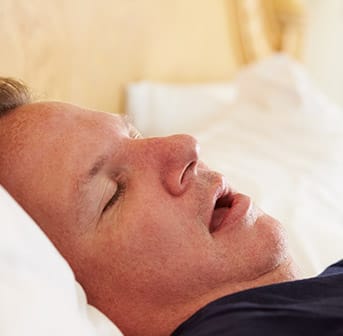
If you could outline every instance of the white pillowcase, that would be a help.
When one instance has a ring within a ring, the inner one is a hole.
[[[116,327],[108,318],[95,308],[87,304],[85,293],[81,287],[75,280],[72,270],[50,241],[36,224],[4,189],[0,185],[0,322],[0,336],[20,336],[24,335],[41,336],[73,336],[77,335],[88,336],[118,336],[122,335]]]
[[[234,89],[231,82],[227,82],[203,84],[181,85],[157,83],[147,81],[143,81],[138,83],[133,83],[128,86],[127,114],[131,116],[134,124],[144,136],[166,135],[176,133],[189,133],[201,129],[207,124],[227,110],[227,105],[233,102],[234,94]]]

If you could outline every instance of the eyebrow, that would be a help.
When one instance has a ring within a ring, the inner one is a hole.
[[[87,177],[87,181],[94,177],[102,168],[105,164],[109,158],[109,156],[107,155],[100,155],[96,160],[94,164],[93,164],[91,168],[88,172]]]
[[[87,186],[103,167],[109,158],[109,156],[107,155],[102,155],[98,156],[89,170],[80,175],[76,182],[77,188],[81,193],[82,195],[85,193],[86,189],[85,189]]]

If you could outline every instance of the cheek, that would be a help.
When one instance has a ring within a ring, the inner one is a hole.
[[[136,259],[145,256],[149,259],[151,263],[160,263],[162,266],[170,256],[175,256],[180,253],[180,249],[184,249],[189,242],[187,238],[187,227],[184,216],[180,215],[176,219],[171,211],[166,210],[162,215],[158,210],[148,209],[151,211],[144,211],[144,214],[139,214],[136,216],[127,216],[125,219],[124,229],[121,233],[121,240],[122,248],[128,251],[129,254]]]
[[[121,213],[120,228],[127,245],[133,246],[137,251],[141,250],[143,254],[156,254],[156,259],[165,255],[165,259],[169,254],[178,255],[180,249],[189,249],[192,244],[198,244],[205,236],[204,231],[205,227],[200,218],[197,218],[198,209],[193,206],[185,206],[186,202],[178,201],[171,202],[169,198],[160,195],[156,198],[155,194],[151,197],[146,193],[144,198],[144,202],[138,199],[126,205]]]
[[[205,258],[208,258],[210,239],[202,232],[201,225],[196,222],[191,222],[187,216],[170,208],[166,207],[163,215],[156,209],[145,209],[144,216],[125,216],[124,220],[121,224],[122,229],[116,239],[116,251],[117,255],[116,260],[120,262],[123,267],[121,275],[126,282],[132,282],[140,285],[145,283],[144,288],[153,286],[156,291],[158,287],[165,291],[170,289],[169,287],[179,288],[182,282],[190,283],[189,278],[195,274],[199,274],[199,270],[205,262]]]

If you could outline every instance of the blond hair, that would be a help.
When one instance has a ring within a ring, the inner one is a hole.
[[[30,91],[26,85],[22,82],[18,80],[12,78],[4,77],[0,77],[0,118],[8,113],[12,110],[18,107],[31,102],[32,97]]]

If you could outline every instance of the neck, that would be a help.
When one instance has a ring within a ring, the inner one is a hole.
[[[188,302],[180,302],[176,304],[169,303],[163,306],[149,307],[145,304],[140,307],[135,304],[131,311],[137,312],[133,314],[127,314],[123,321],[116,321],[121,329],[125,336],[135,336],[139,330],[139,335],[144,336],[165,336],[169,335],[180,325],[194,314],[201,308],[213,301],[220,298],[240,291],[272,284],[295,280],[300,278],[300,272],[297,266],[293,263],[291,259],[287,259],[281,264],[270,272],[261,275],[255,279],[243,282],[226,284]]]

